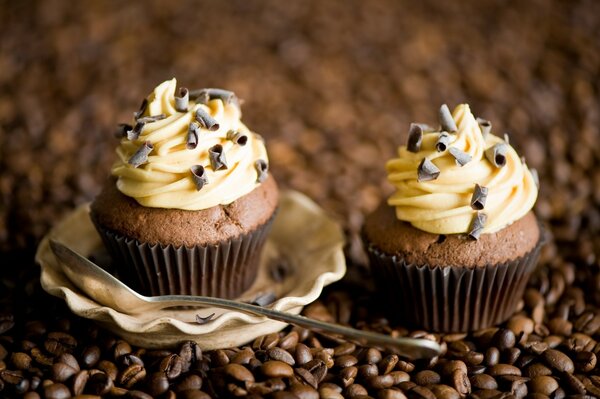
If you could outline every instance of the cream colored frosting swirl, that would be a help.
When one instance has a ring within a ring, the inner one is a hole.
[[[147,99],[148,104],[143,116],[153,116],[164,114],[165,118],[145,124],[138,138],[132,141],[124,136],[117,149],[118,161],[113,165],[112,174],[118,178],[117,187],[124,194],[135,199],[140,204],[147,207],[172,208],[187,210],[199,210],[230,203],[250,192],[258,185],[258,174],[255,163],[258,159],[268,162],[267,153],[262,138],[248,129],[241,121],[241,112],[238,105],[232,102],[228,103],[220,99],[212,99],[205,104],[196,103],[190,99],[187,111],[179,112],[175,107],[176,78],[158,85]],[[189,126],[195,119],[196,112],[199,108],[203,109],[219,123],[219,130],[211,131],[203,128],[198,131],[198,145],[192,149],[187,149],[186,140]],[[209,149],[218,144],[222,145],[227,165],[226,169],[212,170],[209,155]],[[137,167],[128,162],[144,142],[150,142],[153,147],[145,163]],[[207,183],[198,190],[190,169],[196,165],[203,165]],[[230,131],[241,133],[247,137],[245,145],[237,144],[227,137]]]
[[[504,140],[489,133],[485,138],[477,121],[465,103],[456,107],[452,115],[458,129],[455,133],[450,134],[450,142],[447,149],[441,152],[436,151],[436,145],[440,132],[424,132],[419,152],[410,152],[405,145],[398,148],[398,157],[387,161],[388,180],[398,189],[388,200],[388,204],[395,207],[397,219],[411,223],[415,227],[424,231],[436,234],[451,234],[468,233],[477,211],[471,207],[471,200],[476,184],[488,188],[488,196],[482,211],[488,218],[481,233],[491,233],[499,230],[524,216],[533,206],[537,197],[537,185],[531,172],[512,147],[507,146],[506,163],[503,167],[494,166],[485,156],[485,151]],[[441,172],[436,179],[428,181],[418,181],[418,166],[424,158],[429,159]],[[471,160],[463,166],[458,165],[450,151],[451,146],[471,155]]]

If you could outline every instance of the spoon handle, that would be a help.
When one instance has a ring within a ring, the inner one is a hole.
[[[171,295],[165,296],[148,298],[154,303],[159,304],[163,307],[183,305],[188,306],[194,304],[216,307],[256,315],[310,329],[314,331],[340,335],[362,346],[368,345],[381,347],[384,349],[411,359],[424,358],[431,358],[440,354],[441,348],[437,342],[423,339],[400,337],[394,337],[373,332],[360,330],[336,324],[330,323],[264,307],[225,299],[208,297]]]

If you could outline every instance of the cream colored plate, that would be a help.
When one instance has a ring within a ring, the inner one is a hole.
[[[173,346],[184,340],[195,340],[205,350],[238,346],[249,342],[261,335],[279,331],[285,327],[283,323],[241,313],[213,308],[202,308],[178,310],[168,309],[137,316],[130,316],[101,305],[78,290],[61,271],[61,266],[49,248],[49,238],[53,238],[87,256],[103,251],[102,243],[89,218],[89,205],[83,205],[68,215],[49,232],[39,245],[35,259],[41,266],[41,285],[48,293],[64,299],[73,313],[97,322],[135,345],[150,348]],[[303,306],[317,299],[325,286],[342,278],[346,270],[343,251],[344,237],[340,226],[327,216],[319,206],[303,194],[293,191],[285,191],[281,193],[279,211],[262,254],[259,275],[253,286],[239,299],[250,300],[262,293],[274,292],[278,299],[271,306],[275,309],[299,314]],[[290,273],[279,283],[270,278],[269,268],[283,259],[289,265]],[[207,324],[196,323],[196,315],[206,316],[215,313],[215,318]]]

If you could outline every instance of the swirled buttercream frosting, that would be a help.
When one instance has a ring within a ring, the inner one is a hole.
[[[386,165],[389,181],[396,187],[396,191],[388,200],[389,205],[395,207],[397,219],[408,222],[418,229],[435,234],[458,234],[465,233],[476,239],[482,234],[495,232],[521,218],[531,210],[537,198],[537,173],[529,168],[510,145],[507,136],[503,139],[490,133],[491,124],[473,116],[468,105],[460,104],[451,115],[445,104],[440,110],[440,129],[434,129],[418,124],[411,124],[407,145],[398,147],[398,157],[388,161]]]
[[[177,81],[173,79],[161,84],[145,99],[139,111],[134,113],[134,125],[120,125],[121,140],[117,150],[118,159],[112,168],[112,173],[117,179],[117,188],[124,194],[135,199],[141,206],[190,210],[199,210],[230,203],[250,192],[266,178],[268,160],[264,142],[260,136],[252,132],[242,123],[239,102],[232,92],[219,89],[206,89],[190,91],[184,88],[177,89]]]

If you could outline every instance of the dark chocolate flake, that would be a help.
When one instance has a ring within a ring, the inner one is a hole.
[[[122,123],[120,125],[119,123],[115,132],[115,137],[118,138],[128,137],[128,132],[130,132],[133,128],[131,125]]]
[[[217,144],[209,149],[209,159],[211,164],[211,168],[215,171],[227,169],[227,164],[224,151],[223,152],[223,147],[221,144]]]
[[[187,112],[189,104],[189,91],[186,87],[181,87],[179,90],[179,96],[175,96],[175,109],[179,112]]]
[[[456,124],[448,107],[445,103],[440,107],[439,114],[439,119],[441,126],[442,130],[449,132],[455,132],[458,130]]]
[[[127,139],[133,141],[138,139],[146,123],[142,121],[138,121],[132,130],[127,131]]]
[[[152,142],[146,141],[134,154],[128,161],[128,163],[137,168],[137,167],[148,162],[148,155],[152,152],[153,148]]]
[[[234,92],[216,88],[203,88],[205,89],[195,90],[190,92],[190,97],[199,103],[205,104],[209,101],[213,99],[221,99],[224,104],[228,104],[232,103],[239,107],[239,101],[237,97]]]
[[[248,138],[246,135],[238,131],[230,130],[229,129],[226,136],[228,140],[230,140],[236,144],[243,146],[247,145]]]
[[[455,147],[452,147],[447,151],[455,158],[456,164],[462,167],[472,160],[472,156],[465,152]]]
[[[146,123],[152,123],[166,118],[166,115],[164,114],[159,114],[157,115],[144,117],[137,119],[138,123],[141,122],[145,124]]]
[[[139,110],[136,112],[134,112],[134,117],[136,120],[142,116],[145,112],[147,108],[148,104],[148,101],[145,97],[141,104]]]
[[[472,220],[469,230],[468,235],[471,239],[478,240],[484,228],[485,224],[487,220],[487,214],[480,212],[476,212]]]
[[[198,135],[200,127],[200,125],[196,122],[191,122],[188,128],[188,130],[186,138],[186,148],[191,150],[196,148],[198,143]]]
[[[444,132],[441,132],[436,143],[436,151],[441,152],[445,151],[450,143],[450,136],[447,132],[443,131]]]
[[[427,158],[424,158],[421,162],[418,167],[418,181],[429,181],[437,179],[440,174],[440,169]]]
[[[489,162],[493,164],[496,167],[501,167],[505,166],[506,162],[506,154],[508,150],[508,145],[505,143],[499,143],[489,148],[485,151],[485,155]]]
[[[537,170],[533,168],[532,168],[530,169],[529,169],[535,184],[538,189],[539,189],[540,186],[539,175]]]
[[[205,324],[210,322],[214,319],[215,313],[212,313],[207,316],[203,317],[197,314],[196,317],[196,322],[199,324]]]
[[[480,127],[483,138],[485,139],[491,131],[492,127],[492,125],[490,121],[478,117],[477,119],[476,119]]]
[[[422,143],[423,131],[421,126],[415,123],[411,123],[409,128],[407,146],[407,150],[411,152],[416,153],[420,151],[421,143]]]
[[[268,305],[274,302],[277,298],[274,292],[266,292],[268,293],[264,293],[260,294],[251,301],[249,302],[252,304],[263,307]]]
[[[504,133],[504,140],[508,145],[510,142],[509,134],[508,133]]]
[[[195,115],[196,120],[198,121],[201,127],[206,129],[210,131],[215,131],[219,129],[219,124],[216,119],[215,119],[206,111],[202,108],[198,108]]]
[[[254,165],[257,172],[257,183],[261,183],[266,180],[266,179],[268,175],[268,165],[266,161],[262,159],[259,159],[255,161]]]
[[[196,190],[199,191],[203,188],[204,185],[208,184],[208,179],[207,179],[204,167],[201,165],[195,165],[190,168],[191,173],[192,175],[192,179],[196,187]]]
[[[472,209],[477,210],[483,210],[484,208],[488,193],[488,188],[476,184],[471,200],[470,204]]]

